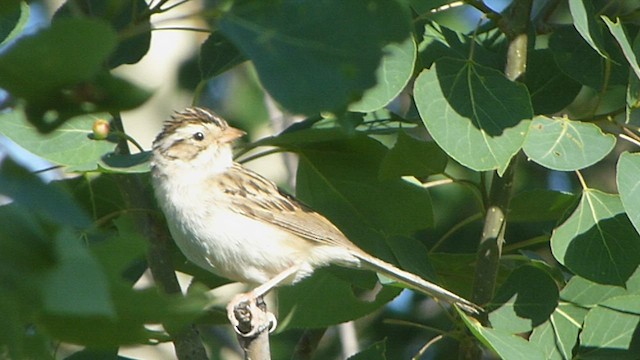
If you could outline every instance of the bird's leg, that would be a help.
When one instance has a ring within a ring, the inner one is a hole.
[[[266,310],[266,305],[263,300],[263,296],[273,288],[276,287],[298,271],[300,267],[299,265],[294,265],[280,273],[270,280],[248,292],[239,294],[232,299],[227,306],[227,315],[236,332],[241,335],[247,337],[253,336],[267,329],[271,332],[276,328],[277,321],[274,315]]]

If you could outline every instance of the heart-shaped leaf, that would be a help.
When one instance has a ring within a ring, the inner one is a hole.
[[[558,261],[576,274],[593,281],[604,284],[623,285],[640,264],[640,235],[635,232],[631,223],[625,214],[619,197],[591,189],[586,189],[583,193],[580,203],[569,218],[552,233],[551,244],[553,255]]]
[[[593,124],[570,120],[566,118],[551,118],[543,116],[537,116],[532,122],[524,143],[523,150],[530,159],[541,165],[554,170],[567,171],[578,170],[592,165],[603,159],[614,147],[616,140],[613,135],[603,133],[600,128]]]
[[[478,171],[497,170],[500,174],[504,172],[511,159],[521,148],[532,114],[532,110],[528,92],[524,85],[510,81],[499,71],[470,62],[454,59],[437,60],[431,69],[423,71],[415,82],[414,94],[416,104],[423,122],[438,145],[453,158],[465,166]]]

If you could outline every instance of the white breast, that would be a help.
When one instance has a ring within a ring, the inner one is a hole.
[[[310,275],[314,266],[304,262],[313,258],[311,254],[314,247],[307,241],[301,239],[275,226],[267,224],[228,210],[210,194],[201,194],[192,187],[175,186],[175,182],[161,182],[154,180],[158,202],[166,216],[170,231],[177,245],[189,260],[203,268],[230,279],[247,283],[263,283],[295,264],[302,264],[302,270],[287,282],[293,282]]]

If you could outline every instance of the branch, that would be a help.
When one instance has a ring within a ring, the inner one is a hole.
[[[472,297],[472,301],[478,304],[485,304],[492,299],[495,291],[496,281],[502,249],[506,224],[506,217],[509,206],[514,175],[514,169],[517,162],[517,157],[509,165],[502,176],[494,174],[486,206],[487,210],[482,234],[477,255],[476,272]],[[526,71],[527,47],[527,32],[532,4],[532,0],[516,0],[508,10],[501,20],[500,27],[510,40],[505,75],[514,82]]]
[[[318,329],[306,329],[300,338],[298,342],[292,355],[291,360],[311,360],[317,348],[320,341],[326,332],[327,328],[320,328]]]
[[[132,212],[137,229],[149,242],[149,249],[147,255],[147,262],[155,281],[163,292],[170,294],[180,294],[181,290],[171,260],[171,240],[161,221],[157,218],[141,212]],[[192,326],[185,329],[177,329],[165,328],[173,340],[177,357],[181,360],[207,360],[207,355],[196,328]],[[132,175],[117,175],[116,180],[128,208],[139,209],[152,209],[153,202],[147,192],[140,177]],[[119,140],[117,151],[122,154],[130,154],[126,138],[122,136]],[[117,131],[125,132],[119,114],[114,114],[114,126]]]
[[[500,259],[504,242],[504,236],[506,225],[506,216],[511,195],[515,163],[511,163],[508,167],[502,177],[494,175],[490,190],[488,206],[481,238],[477,255],[477,260],[472,299],[477,304],[485,304],[493,298]]]

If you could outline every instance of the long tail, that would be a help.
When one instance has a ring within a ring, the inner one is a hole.
[[[466,312],[472,314],[478,314],[484,311],[481,307],[431,282],[427,281],[416,275],[400,269],[391,264],[365,253],[353,253],[359,259],[360,259],[365,267],[381,273],[390,278],[391,278],[419,291],[436,298],[456,305]]]

